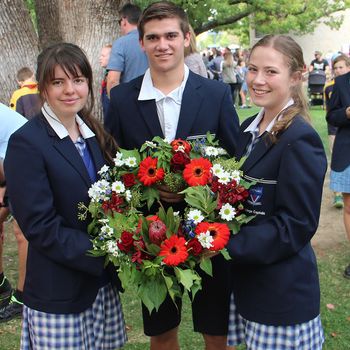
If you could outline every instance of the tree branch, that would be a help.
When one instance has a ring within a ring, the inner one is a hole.
[[[241,19],[246,17],[250,15],[254,11],[251,9],[242,12],[233,16],[217,20],[216,19],[200,25],[195,27],[194,30],[196,35],[215,28],[221,26],[235,23]]]

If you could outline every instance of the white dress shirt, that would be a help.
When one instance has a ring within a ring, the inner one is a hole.
[[[67,136],[69,135],[67,130],[52,110],[49,105],[45,102],[42,108],[42,112],[44,116],[48,122],[60,139],[62,139]],[[78,125],[78,127],[83,138],[85,139],[93,137],[95,135],[91,130],[85,123],[77,114],[76,117],[76,122]]]
[[[155,100],[157,108],[157,112],[162,131],[166,140],[170,142],[175,139],[176,132],[180,114],[182,98],[189,73],[188,67],[184,64],[184,78],[180,86],[173,90],[168,95],[164,95],[161,91],[154,87],[149,69],[147,69],[143,79],[138,100]]]

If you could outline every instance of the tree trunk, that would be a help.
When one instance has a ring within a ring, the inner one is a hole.
[[[1,49],[0,60],[0,102],[8,105],[11,96],[14,90],[18,88],[16,81],[16,74],[19,69],[25,66],[35,69],[36,63],[36,59],[38,52],[38,39],[32,22],[29,13],[29,11],[23,0],[0,0],[0,45]]]
[[[35,9],[37,14],[39,38],[40,47],[42,48],[54,42],[64,41],[73,43],[78,45],[85,51],[92,66],[94,74],[95,114],[100,119],[102,115],[102,111],[99,88],[102,79],[103,71],[98,62],[101,48],[105,45],[114,41],[119,35],[119,28],[118,24],[119,10],[129,0],[41,0],[37,0]]]

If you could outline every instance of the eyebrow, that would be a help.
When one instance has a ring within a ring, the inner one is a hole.
[[[181,32],[177,31],[170,31],[172,32],[161,33],[163,34],[150,33],[145,35],[146,38],[157,37],[171,35],[177,34],[175,35],[177,35]]]

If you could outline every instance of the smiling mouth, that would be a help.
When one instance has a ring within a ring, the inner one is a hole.
[[[69,100],[61,100],[61,102],[68,104],[72,104],[78,101],[78,99],[71,99]]]
[[[257,95],[264,95],[270,92],[269,90],[265,90],[255,89],[253,88],[254,93]]]

